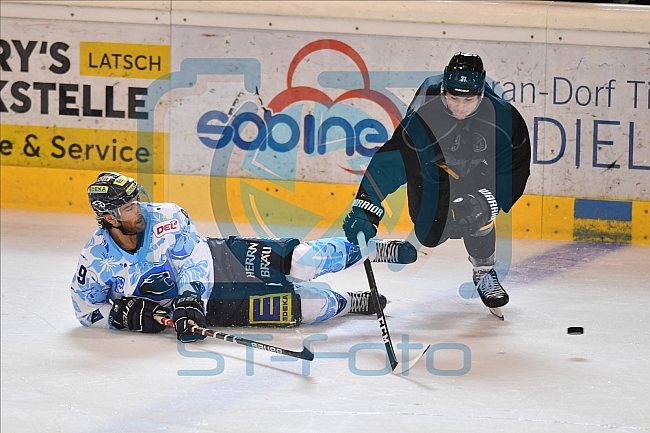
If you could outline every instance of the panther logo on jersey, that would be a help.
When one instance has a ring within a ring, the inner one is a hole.
[[[486,150],[488,146],[486,138],[481,134],[475,131],[472,135],[472,140],[473,152],[482,152]]]
[[[177,290],[176,284],[172,279],[169,271],[162,271],[162,272],[150,274],[143,280],[138,289],[143,296],[159,297],[164,296],[167,298],[174,297],[177,293],[171,293]]]

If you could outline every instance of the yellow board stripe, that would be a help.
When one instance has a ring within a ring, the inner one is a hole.
[[[155,174],[153,200],[174,202],[185,208],[195,221],[232,222],[240,233],[255,235],[252,225],[261,220],[268,228],[270,223],[280,224],[284,221],[287,225],[306,228],[302,237],[311,239],[323,236],[341,235],[341,221],[349,210],[358,185],[305,182],[275,182],[259,179],[230,178],[226,179],[202,176]],[[632,222],[614,222],[573,218],[575,198],[531,195],[523,195],[508,214],[500,213],[496,221],[498,235],[520,238],[563,240],[591,240],[611,242],[627,242],[650,245],[650,202],[632,201]],[[8,208],[91,213],[86,194],[87,188],[105,168],[100,166],[95,170],[73,170],[62,168],[24,167],[3,165],[1,173],[1,207]],[[397,222],[389,229],[382,220],[379,236],[388,237],[396,231],[401,235],[412,230],[412,223],[408,214],[408,203],[406,199],[401,209],[394,209]],[[305,211],[298,215],[286,210],[292,205]],[[123,174],[137,179],[137,172],[122,170]],[[247,194],[242,196],[242,188],[246,188]],[[252,201],[249,193],[257,194]],[[275,215],[269,214],[269,209],[275,210]],[[286,204],[275,207],[274,202]]]
[[[625,221],[604,220],[592,219],[576,219],[574,229],[574,240],[584,241],[601,242],[631,243],[632,238],[632,223]]]
[[[1,166],[14,166],[84,170],[131,172],[143,170],[163,173],[166,161],[161,157],[165,149],[166,133],[153,133],[153,150],[147,140],[151,135],[144,137],[136,131],[36,126],[3,124],[0,133],[0,140],[3,144],[3,151],[0,157]]]

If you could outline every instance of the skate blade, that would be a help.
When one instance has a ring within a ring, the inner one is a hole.
[[[503,313],[500,307],[496,307],[498,308],[489,308],[490,313],[498,318],[503,321],[505,320],[504,314]]]

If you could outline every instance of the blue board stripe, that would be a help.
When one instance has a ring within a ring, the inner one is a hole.
[[[620,221],[632,221],[632,202],[619,202],[599,200],[576,199],[574,203],[574,218],[587,219],[611,220]]]

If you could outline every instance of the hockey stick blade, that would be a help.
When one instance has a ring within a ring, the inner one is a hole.
[[[400,376],[402,376],[412,368],[413,368],[418,361],[422,358],[432,345],[427,345],[427,347],[417,356],[412,360],[409,360],[409,361],[406,368],[404,368],[404,364],[402,364],[403,366],[401,370],[399,372],[397,369],[393,370],[393,374]]]
[[[390,336],[386,320],[380,303],[378,291],[368,252],[365,236],[363,232],[358,232],[357,237],[364,262],[364,266],[371,294],[377,313],[376,313],[386,350],[391,369],[394,372],[398,364]]]
[[[303,351],[294,351],[270,345],[230,334],[223,333],[212,329],[204,328],[194,325],[191,329],[192,333],[211,337],[225,341],[238,344],[243,345],[257,349],[288,356],[309,361],[314,360],[314,354],[307,347],[303,347]],[[160,323],[169,327],[174,327],[173,321],[167,317],[155,316],[155,319]]]

